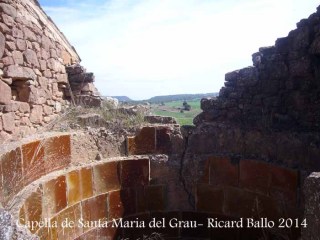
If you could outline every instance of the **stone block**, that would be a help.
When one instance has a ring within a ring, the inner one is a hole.
[[[1,31],[0,33],[0,59],[2,58],[4,53],[5,47],[5,41],[6,43],[5,37],[2,33]]]
[[[44,217],[48,218],[53,216],[55,214],[66,208],[67,204],[67,191],[66,178],[65,176],[61,176],[57,178],[47,182],[42,185],[43,191],[43,207],[42,211],[44,215]]]
[[[215,188],[212,186],[205,184],[198,184],[196,192],[196,210],[200,212],[209,212],[213,213],[222,214],[223,209],[224,195],[223,190],[219,188]]]
[[[31,111],[30,117],[30,121],[35,124],[39,124],[42,123],[43,119],[43,109],[41,105],[33,105]]]
[[[118,162],[108,162],[110,163],[106,163],[99,165],[97,165],[93,167],[93,168],[94,190],[95,194],[99,194],[120,189],[120,177],[118,173],[119,173],[120,166]]]
[[[131,187],[148,185],[149,183],[149,159],[141,159],[139,160],[133,160],[121,161],[121,186],[124,188]]]
[[[1,80],[0,81],[0,93],[1,91],[0,100],[0,104],[9,104],[11,100],[12,96],[11,90],[10,86],[9,86],[4,82]]]
[[[7,77],[11,78],[14,80],[36,80],[37,78],[36,74],[34,72],[31,68],[18,66],[16,65],[11,65],[6,68],[4,72],[4,76]]]
[[[15,121],[14,123],[15,118],[15,114],[11,112],[10,113],[6,113],[2,115],[2,120],[3,130],[7,131],[8,132],[13,132],[15,128]]]
[[[210,164],[210,184],[214,186],[238,186],[239,182],[239,167],[238,163],[232,163],[231,159],[230,159],[226,157],[211,157],[209,158]]]
[[[27,144],[22,145],[23,168],[24,185],[27,185],[45,174],[44,153],[43,143],[39,141],[35,141]]]
[[[62,135],[60,136],[52,137],[47,139],[44,141],[45,161],[45,167],[46,173],[47,173],[60,169],[67,167],[71,161],[71,144],[70,135]]]
[[[26,41],[22,39],[17,39],[16,41],[16,45],[18,50],[22,51],[26,50],[27,45],[26,47]]]
[[[12,18],[16,18],[17,16],[17,12],[16,8],[15,8],[11,5],[4,3],[0,3],[0,12],[2,12],[12,17]]]
[[[28,49],[24,51],[23,55],[26,62],[32,66],[35,67],[39,68],[40,67],[37,55],[36,55],[35,51],[31,50],[32,49]]]

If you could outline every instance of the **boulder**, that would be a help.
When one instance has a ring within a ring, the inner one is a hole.
[[[15,65],[10,65],[9,67],[5,69],[4,74],[5,77],[8,77],[13,79],[14,80],[28,80],[33,79],[31,80],[36,80],[37,76],[36,75],[32,69],[27,67],[23,67]]]

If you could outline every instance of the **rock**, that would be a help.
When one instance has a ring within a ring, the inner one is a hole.
[[[27,49],[24,53],[24,55],[23,53],[25,59],[27,63],[31,64],[31,66],[38,67],[40,67],[38,59],[36,54],[33,50],[29,49]]]
[[[12,132],[15,128],[15,121],[14,123],[15,118],[15,114],[11,112],[12,113],[6,113],[2,115],[3,127],[4,130],[8,132]]]
[[[43,109],[41,105],[34,105],[31,110],[30,119],[31,123],[38,124],[42,123],[43,117],[42,118],[43,110]]]
[[[157,116],[152,115],[150,116],[146,116],[144,117],[144,121],[148,122],[152,124],[177,124],[177,122],[175,118],[171,117]]]
[[[12,96],[11,90],[10,85],[9,87],[6,83],[1,80],[0,81],[0,104],[9,104],[11,100]]]
[[[16,18],[17,14],[17,10],[12,6],[8,4],[2,3],[0,3],[0,12],[3,12],[8,15],[12,17],[12,18]]]
[[[13,27],[12,31],[12,35],[14,38],[23,39],[24,36],[22,31],[19,29],[15,27]]]
[[[23,67],[15,65],[12,65],[5,69],[4,74],[5,77],[9,77],[13,79],[14,80],[28,80],[33,79],[31,80],[36,80],[37,76],[36,75],[32,69],[27,67]]]
[[[23,60],[23,56],[21,52],[19,51],[13,51],[12,54],[13,59],[15,63],[15,64],[20,65],[22,65],[24,61]]]
[[[3,33],[7,34],[8,33],[11,31],[4,23],[0,23],[0,32]]]
[[[24,31],[25,39],[33,42],[37,41],[37,37],[36,36],[29,28],[26,27],[22,30]]]
[[[0,31],[0,60],[3,56],[5,48],[5,44],[6,40],[5,41],[5,37]]]
[[[105,120],[98,114],[85,114],[77,117],[77,122],[83,126],[98,127],[105,126],[107,124]]]
[[[23,113],[29,113],[30,111],[30,105],[28,103],[24,102],[20,102],[19,105],[19,111]]]
[[[22,51],[26,50],[26,41],[23,39],[17,39],[16,44],[18,50]]]

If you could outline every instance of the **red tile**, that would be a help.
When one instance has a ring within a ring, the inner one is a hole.
[[[2,184],[2,188],[1,201],[4,203],[19,192],[22,188],[23,187],[22,168],[21,150],[20,148],[16,148],[16,149],[9,152],[1,156],[1,166]]]
[[[81,208],[80,203],[79,203],[65,209],[57,215],[58,228],[57,229],[57,239],[74,239],[79,236],[83,233],[83,230],[78,223],[81,218]]]
[[[118,162],[110,162],[106,163],[94,166],[93,168],[94,184],[95,194],[99,194],[104,193],[111,191],[120,189],[120,175],[119,177],[120,166]]]
[[[133,190],[129,189],[125,189],[123,190],[110,192],[109,195],[109,202],[108,200],[109,206],[109,220],[115,219],[130,215],[130,214],[134,214],[136,212],[135,193]]]
[[[140,160],[134,160],[122,161],[121,164],[121,185],[123,188],[148,185],[149,181],[149,159],[142,159]]]
[[[108,204],[107,202],[108,198],[108,194],[104,194],[85,200],[81,203],[82,207],[82,216],[84,221],[86,222],[102,220],[107,220],[108,214]],[[85,231],[89,229],[84,229]]]
[[[35,223],[35,227],[30,229],[29,230],[33,233],[35,233],[39,229],[37,225],[36,227],[36,223],[39,223],[43,220],[42,215],[42,191],[43,190],[39,189],[37,191],[32,193],[25,201],[23,208],[24,208],[25,218],[26,222],[31,222]]]
[[[67,185],[67,192],[68,206],[70,206],[80,201],[81,201],[81,191],[80,184],[81,184],[79,171],[77,170],[75,171],[70,172],[66,175]]]
[[[59,212],[67,206],[67,193],[66,180],[65,176],[61,176],[57,178],[49,181],[43,185],[43,193],[44,191],[43,198],[44,198],[43,205],[43,211],[45,215],[44,216],[48,218],[48,217],[52,217],[55,213]]]
[[[270,219],[278,219],[281,215],[281,205],[278,204],[278,202],[269,197],[260,194],[256,194],[242,189],[234,188],[225,188],[225,200],[224,211],[226,215],[236,217],[266,217]]]
[[[63,135],[61,136],[53,137],[45,140],[44,143],[45,161],[45,165],[46,173],[47,173],[60,169],[67,167],[71,161],[71,144],[70,135]]]
[[[210,164],[210,184],[214,185],[215,186],[238,186],[239,182],[239,167],[238,163],[232,163],[230,158],[224,157],[211,157],[209,158]]]
[[[37,141],[36,141],[26,144],[25,143],[22,147],[23,165],[23,173],[25,184],[26,185],[41,177],[45,174],[44,161],[44,155],[43,142]]]
[[[93,189],[92,172],[92,168],[82,168],[80,171],[81,187],[81,191],[82,199],[85,199],[90,197],[93,196]]]
[[[164,190],[164,186],[160,186],[147,186],[145,189],[145,193],[147,200],[148,210],[151,211],[161,211],[165,210]]]
[[[271,183],[271,177],[269,169],[269,164],[260,161],[248,160],[241,160],[240,163],[240,187],[242,187],[253,191],[262,193],[267,195],[269,194],[269,190]]]
[[[198,184],[197,188],[196,203],[196,207],[197,211],[204,212],[209,212],[213,213],[222,214],[222,212],[224,197],[223,190],[219,188],[214,188],[213,186],[205,184]]]

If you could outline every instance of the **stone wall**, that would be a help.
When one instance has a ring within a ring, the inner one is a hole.
[[[318,11],[306,19],[301,20],[297,25],[297,29],[290,32],[287,37],[277,39],[274,46],[260,48],[258,53],[252,54],[253,66],[227,73],[225,77],[225,86],[221,89],[217,99],[201,99],[201,107],[203,112],[193,120],[197,127],[194,136],[189,140],[192,142],[191,147],[194,152],[217,152],[245,157],[254,157],[276,162],[282,165],[311,171],[320,169],[319,161],[320,153],[320,110],[319,106],[320,86],[319,66],[320,46],[320,8]],[[194,144],[199,142],[203,144]]]
[[[22,0],[18,1],[10,0],[0,0],[0,89],[1,93],[0,100],[0,143],[11,138],[16,139],[34,133],[42,127],[50,122],[58,116],[64,108],[68,107],[72,101],[72,96],[71,91],[76,88],[74,85],[70,87],[66,66],[79,63],[80,59],[75,50],[47,15],[43,11],[36,0]]]

